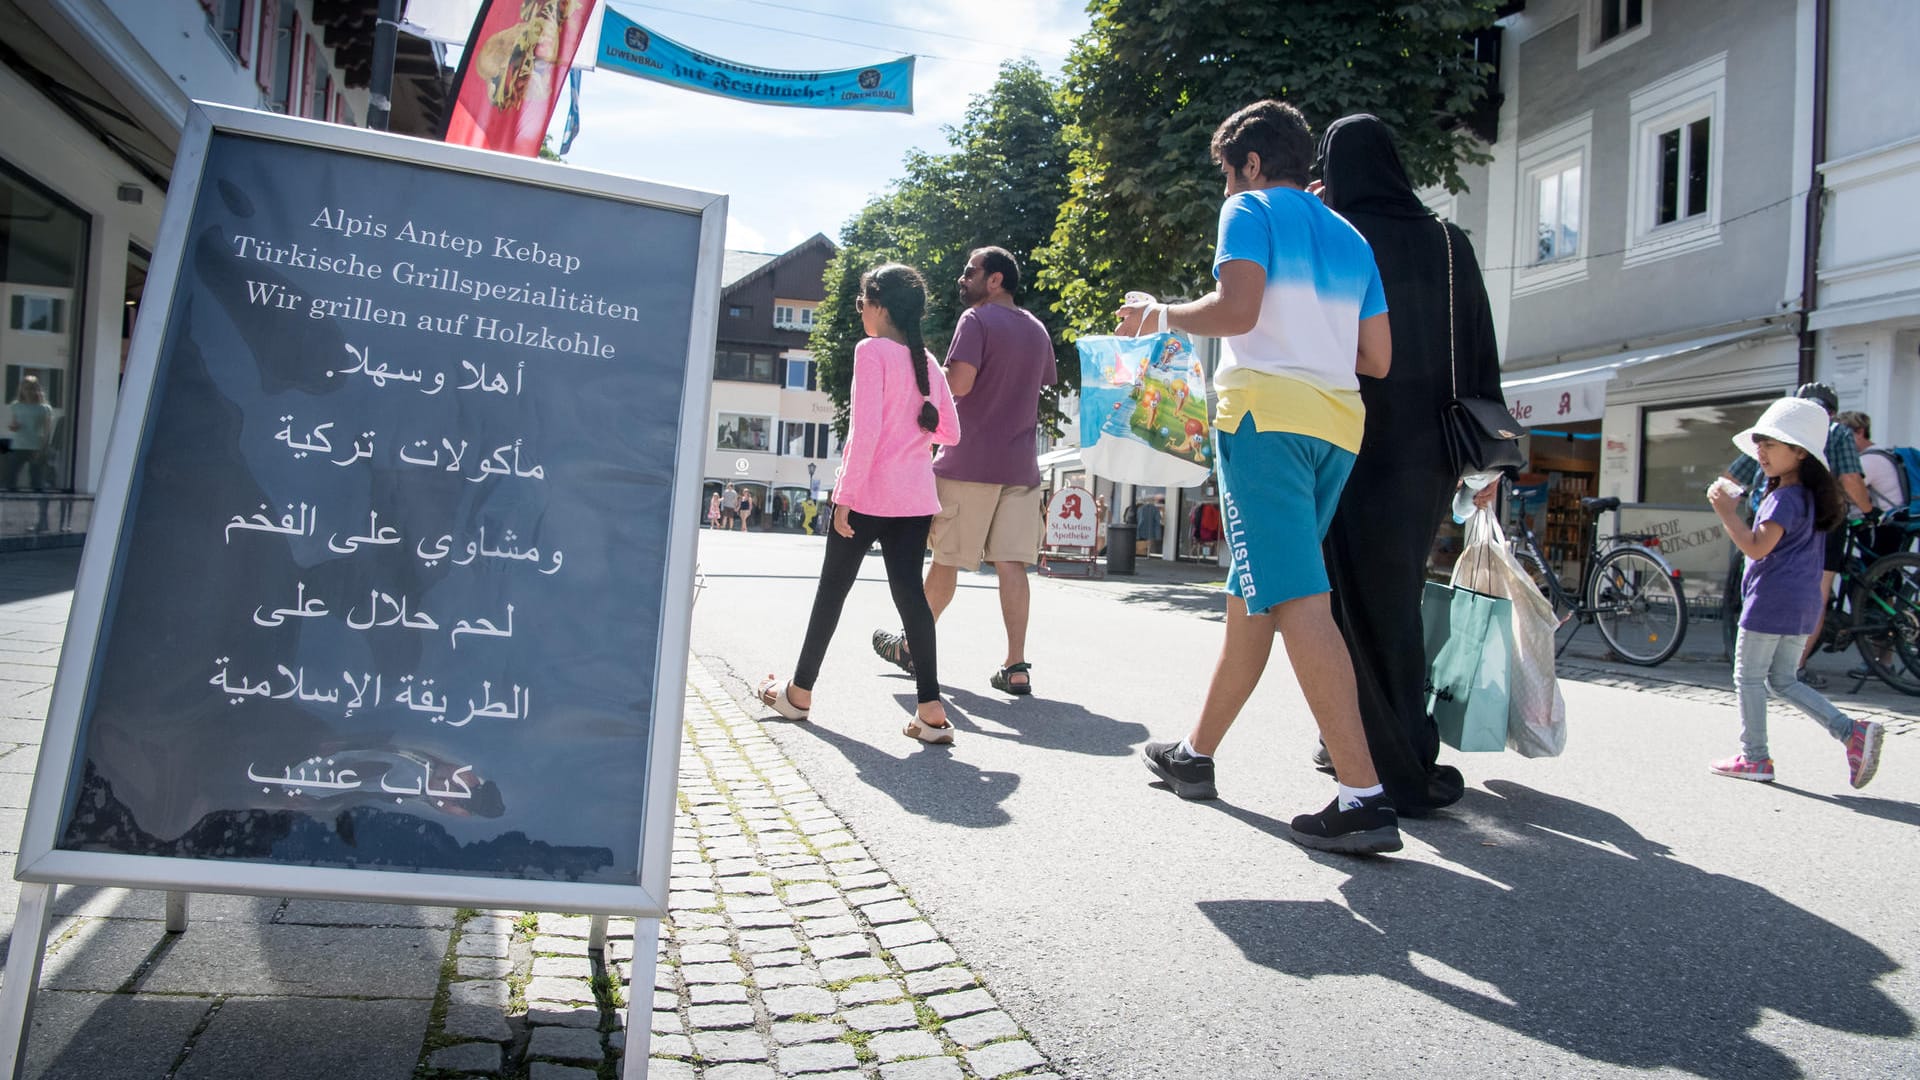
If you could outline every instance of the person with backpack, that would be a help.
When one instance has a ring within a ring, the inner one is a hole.
[[[1750,526],[1741,520],[1739,486],[1723,478],[1709,487],[1708,498],[1730,540],[1749,560],[1741,587],[1745,599],[1735,651],[1734,680],[1743,725],[1741,753],[1708,766],[1718,776],[1771,783],[1776,775],[1767,742],[1767,697],[1778,695],[1821,724],[1845,746],[1850,785],[1862,789],[1875,775],[1884,732],[1880,723],[1852,720],[1796,676],[1797,660],[1809,634],[1817,632],[1825,597],[1816,590],[1825,552],[1822,534],[1843,526],[1847,515],[1824,451],[1829,417],[1817,402],[1795,397],[1775,401],[1752,427],[1733,437],[1736,447],[1756,461],[1764,478],[1762,500]]]
[[[1849,430],[1860,458],[1865,482],[1872,507],[1866,518],[1874,526],[1865,543],[1875,558],[1904,551],[1910,541],[1905,521],[1886,522],[1887,515],[1897,514],[1910,520],[1910,485],[1905,480],[1920,470],[1920,452],[1910,448],[1887,449],[1875,446],[1871,438],[1871,417],[1858,411],[1847,411],[1836,415],[1835,421]]]

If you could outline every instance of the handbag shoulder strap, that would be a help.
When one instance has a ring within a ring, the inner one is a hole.
[[[1453,398],[1458,399],[1457,374],[1455,296],[1451,233],[1444,220],[1436,218],[1443,233],[1445,245],[1448,281],[1449,349],[1450,381]]]

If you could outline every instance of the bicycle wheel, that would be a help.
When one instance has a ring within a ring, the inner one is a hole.
[[[1540,555],[1531,548],[1520,547],[1513,549],[1516,560],[1528,575],[1537,591],[1546,598],[1557,613],[1559,608],[1543,561]]]
[[[1602,634],[1614,652],[1629,663],[1649,667],[1664,662],[1678,650],[1686,631],[1686,603],[1677,583],[1658,559],[1638,548],[1622,546],[1602,556],[1589,582],[1587,603]]]
[[[1920,554],[1896,554],[1876,560],[1851,592],[1854,640],[1865,664],[1887,684],[1910,695],[1920,696]]]

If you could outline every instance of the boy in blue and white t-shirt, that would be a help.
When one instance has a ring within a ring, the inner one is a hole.
[[[1215,798],[1213,753],[1257,684],[1279,632],[1334,764],[1341,791],[1326,810],[1292,820],[1290,836],[1307,847],[1354,853],[1393,851],[1402,847],[1394,807],[1379,785],[1361,725],[1351,659],[1331,615],[1330,586],[1320,548],[1361,442],[1365,422],[1357,375],[1386,376],[1391,349],[1383,289],[1369,246],[1355,229],[1304,189],[1316,146],[1298,109],[1265,100],[1237,111],[1215,133],[1211,150],[1227,181],[1214,267],[1218,288],[1205,298],[1166,309],[1170,327],[1223,339],[1215,425],[1225,539],[1231,551],[1226,641],[1199,718],[1185,741],[1146,744],[1147,765],[1184,798]],[[1153,324],[1152,303],[1135,303],[1121,309],[1121,334]]]

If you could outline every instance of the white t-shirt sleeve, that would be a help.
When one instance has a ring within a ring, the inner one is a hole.
[[[1885,455],[1874,453],[1862,453],[1861,460],[1864,478],[1869,490],[1872,506],[1883,511],[1894,509],[1900,505],[1900,486],[1894,463]]]

